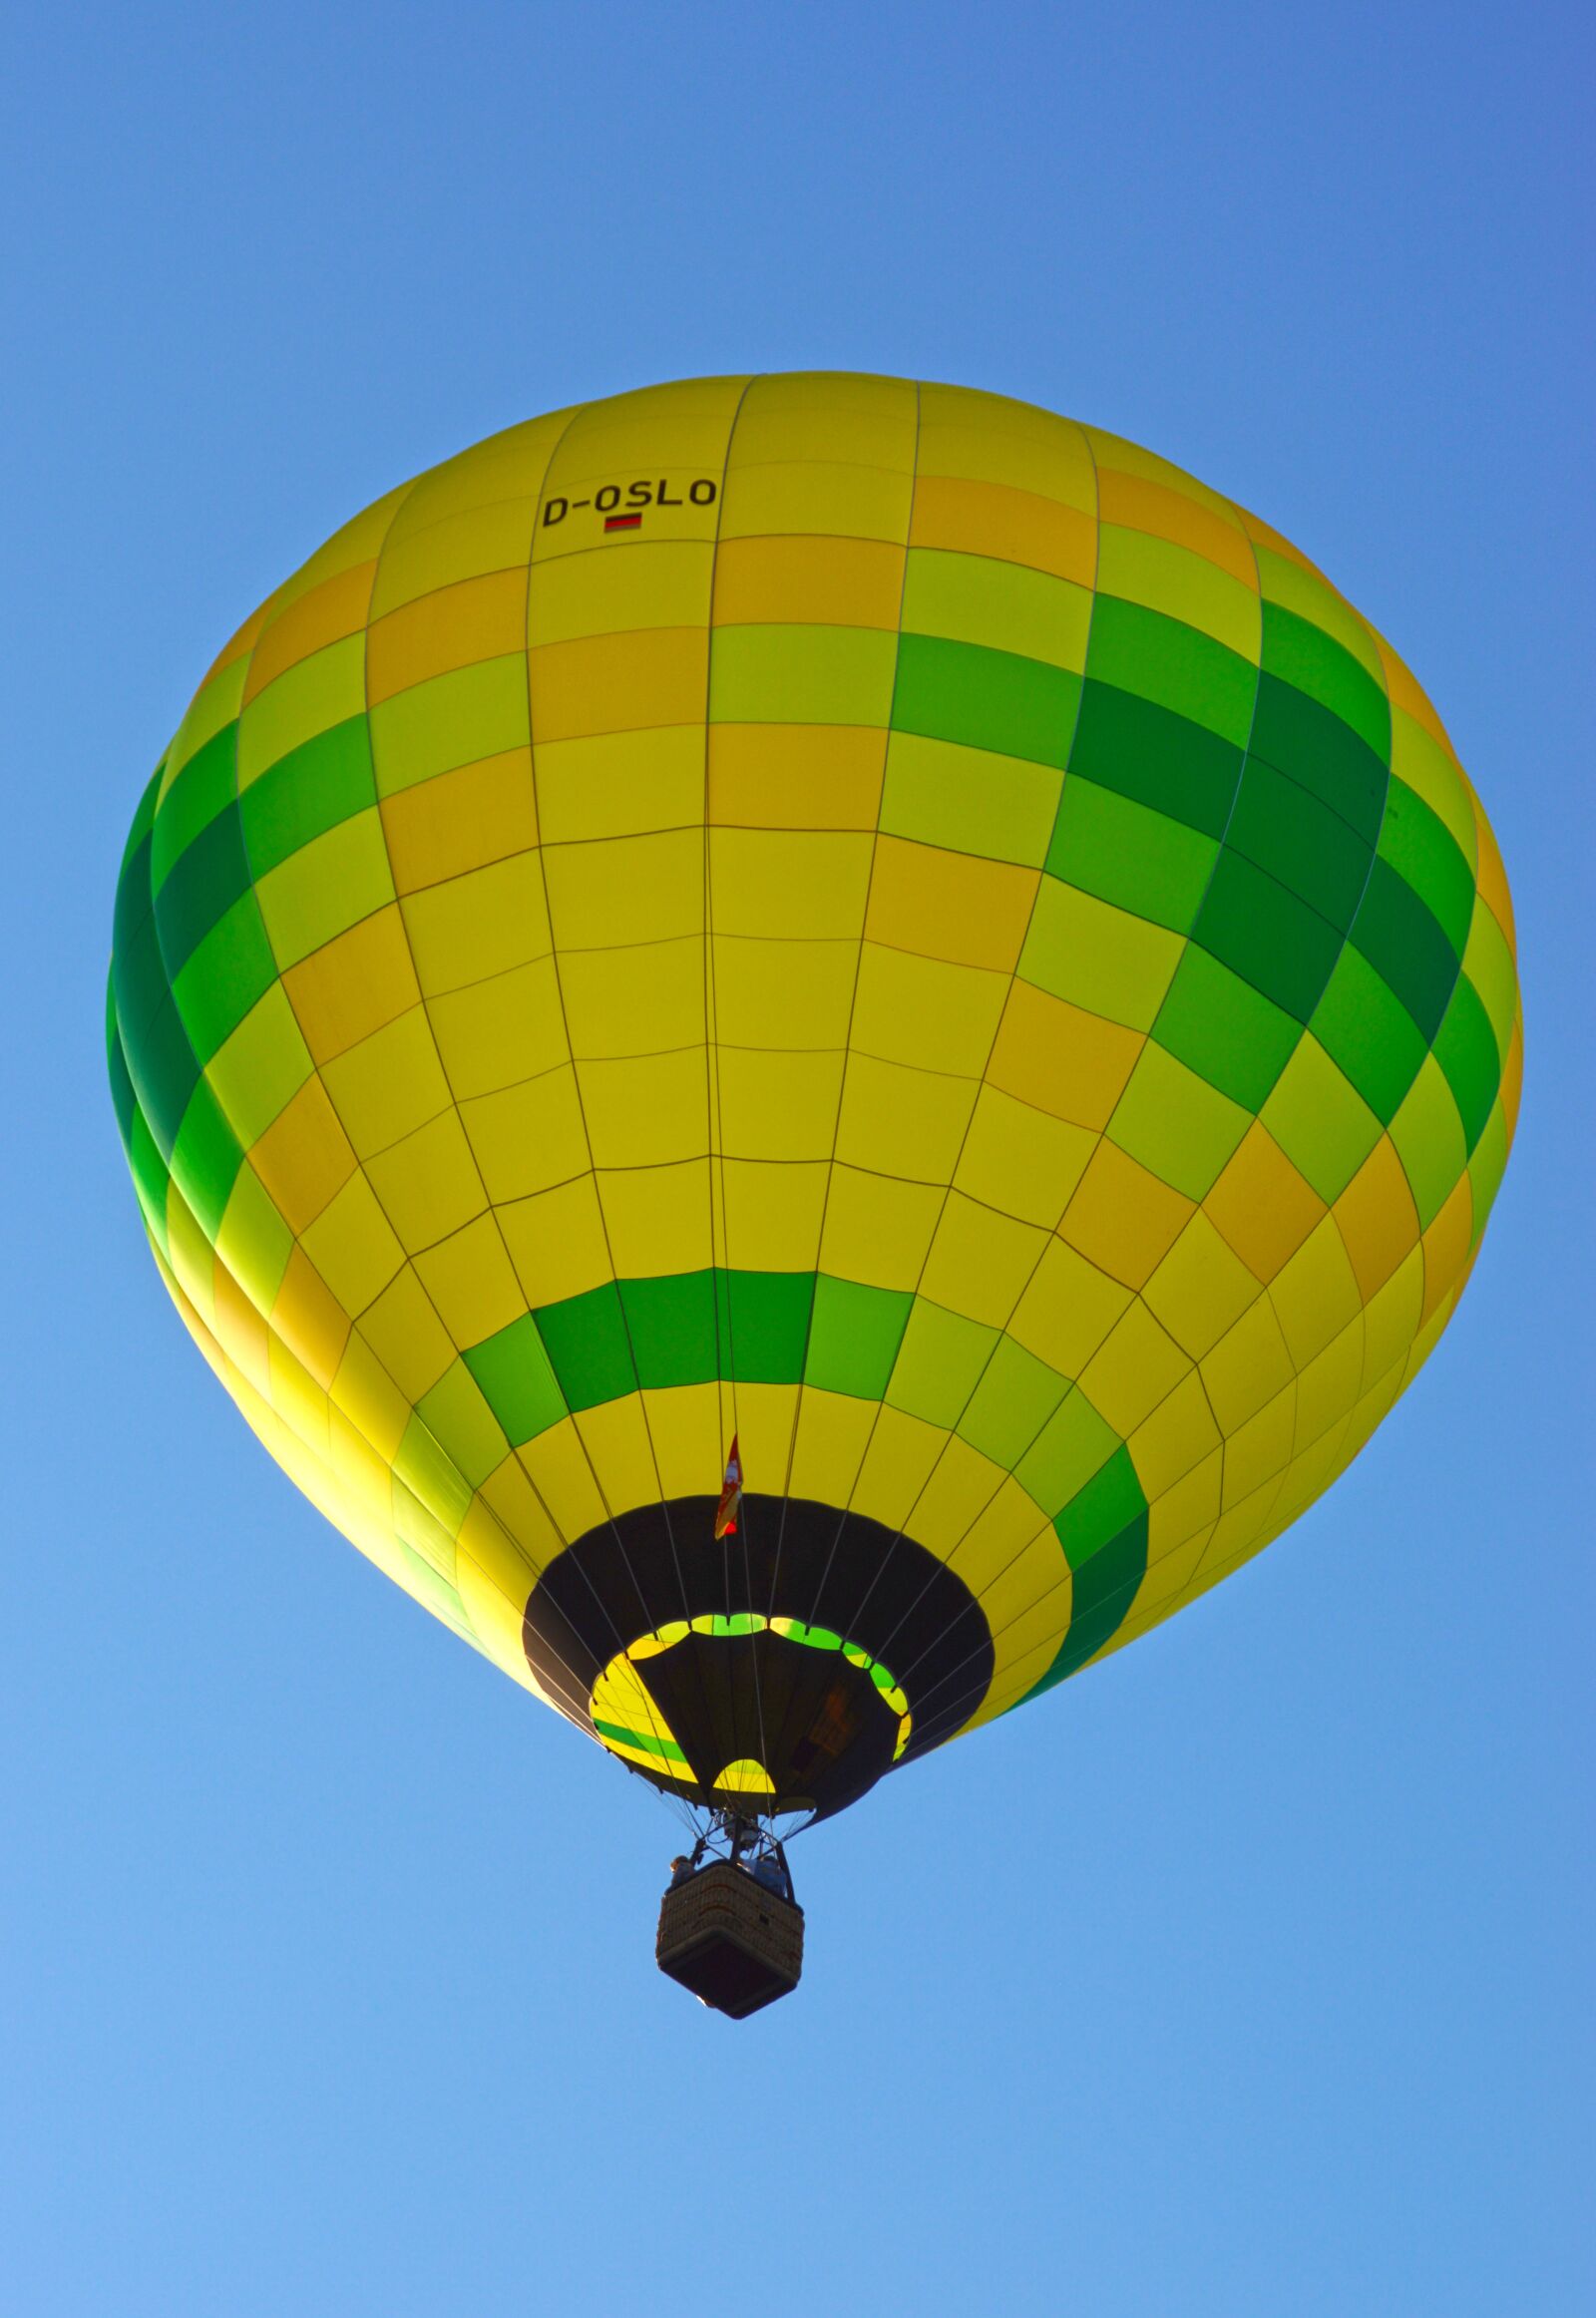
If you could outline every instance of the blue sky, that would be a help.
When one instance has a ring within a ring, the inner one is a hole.
[[[1588,26],[1573,7],[1234,7],[880,6],[77,8],[22,5],[8,33],[0,185],[8,220],[4,597],[11,759],[4,971],[9,1083],[5,1398],[13,1447],[0,1738],[4,1750],[0,2230],[10,2307],[30,2313],[408,2313],[834,2308],[1260,2314],[1575,2311],[1592,2288],[1590,1267],[1591,201]],[[1305,548],[1396,642],[1437,700],[1496,823],[1519,908],[1529,1047],[1523,1130],[1479,1269],[1447,1343],[1358,1465],[1285,1542],[1134,1650],[886,1788],[799,1853],[812,1962],[799,1999],[740,2029],[702,2014],[652,1971],[651,1922],[675,1821],[367,1569],[267,1464],[182,1335],[145,1252],[104,1086],[100,1012],[116,863],[138,791],[217,642],[346,513],[489,430],[569,400],[694,371],[836,365],[976,382],[1143,440],[1259,511]]]

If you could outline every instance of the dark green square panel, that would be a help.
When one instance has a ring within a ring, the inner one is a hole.
[[[119,1052],[121,1043],[116,1010],[114,976],[108,968],[104,1002],[103,1028],[108,1062]]]
[[[1105,1641],[1119,1623],[1128,1604],[1122,1599],[1127,1591],[1133,1593],[1146,1571],[1148,1512],[1144,1509],[1111,1538],[1098,1547],[1074,1572],[1071,1636],[1076,1634],[1082,1620],[1118,1602],[1118,1612],[1100,1639]],[[1098,1640],[1090,1648],[1101,1647]]]
[[[1342,945],[1342,935],[1298,898],[1237,855],[1225,851],[1221,855],[1191,938],[1297,1020],[1306,1023],[1322,993]]]
[[[136,846],[129,846],[116,882],[116,903],[112,912],[112,950],[117,951],[134,937],[156,908],[156,897],[151,896],[151,836],[148,829]]]
[[[1200,630],[1151,608],[1109,595],[1098,595],[1092,609],[1086,667],[1087,677],[1149,700],[1224,737],[1239,748],[1245,744],[1251,723],[1258,678],[1258,666]]]
[[[1151,1032],[1154,1038],[1171,1054],[1233,1100],[1256,1112],[1264,1103],[1301,1036],[1302,1024],[1201,947],[1186,946]]]
[[[720,1276],[732,1373],[741,1381],[796,1384],[802,1377],[816,1279],[812,1273],[765,1273],[733,1270]]]
[[[1379,832],[1389,775],[1386,763],[1351,727],[1322,705],[1266,670],[1261,679],[1249,752],[1306,786],[1373,846]]]
[[[1350,945],[1344,948],[1310,1024],[1317,1040],[1382,1123],[1389,1128],[1422,1064],[1428,1047],[1409,1013],[1361,952]]]
[[[1080,716],[1070,757],[1070,777],[1082,776],[1217,839],[1224,831],[1244,763],[1240,747],[1180,714],[1089,677],[1083,688]]]
[[[1391,751],[1391,715],[1386,689],[1346,647],[1308,618],[1266,597],[1262,609],[1262,665],[1270,674],[1289,683],[1341,719],[1388,765]]]
[[[539,1333],[565,1399],[575,1412],[627,1394],[635,1387],[636,1379],[620,1297],[612,1282],[540,1310],[536,1316]]]
[[[1369,844],[1308,790],[1259,758],[1250,757],[1243,775],[1233,817],[1225,838],[1226,846],[1268,873],[1344,934],[1355,915],[1367,881],[1372,854]]]
[[[367,721],[363,714],[337,724],[288,752],[241,794],[240,809],[247,850],[254,877],[259,879],[304,845],[377,801]]]
[[[1148,1503],[1136,1475],[1128,1448],[1120,1446],[1054,1518],[1053,1527],[1072,1571],[1077,1572],[1138,1513],[1145,1515]]]
[[[133,1122],[138,1106],[136,1093],[113,1017],[108,1047],[108,1064],[114,1108],[125,1150],[130,1149]]]
[[[1027,1696],[1035,1696],[1071,1675],[1108,1642],[1126,1617],[1146,1570],[1149,1513],[1127,1451],[1122,1446],[1053,1523],[1074,1573],[1069,1630],[1052,1664]]]
[[[113,982],[119,1020],[130,1055],[136,1042],[169,993],[169,982],[148,890],[149,840],[144,841],[119,890],[113,952]]]
[[[113,950],[123,947],[153,913],[153,897],[151,888],[152,838],[147,830],[138,843],[128,848],[119,877],[113,913]]]
[[[159,889],[177,860],[205,826],[234,798],[236,780],[236,721],[229,722],[200,746],[184,766],[161,803],[152,828],[152,884]]]
[[[160,789],[170,752],[170,748],[146,783],[134,815],[119,868],[119,878],[125,874],[130,861],[141,845],[151,836],[158,807]]]
[[[168,972],[175,977],[203,937],[252,882],[237,804],[230,804],[201,831],[173,868],[155,900],[157,925]]]
[[[914,1298],[909,1293],[889,1291],[820,1274],[816,1280],[813,1318],[804,1380],[813,1386],[868,1399],[879,1399],[885,1392]]]
[[[1401,1001],[1428,1042],[1433,1042],[1455,983],[1459,962],[1435,916],[1399,875],[1379,857],[1372,866],[1368,889],[1350,935],[1353,943],[1372,964]]]
[[[1144,1511],[1094,1555],[1075,1576],[1070,1627],[1056,1659],[1027,1697],[1033,1697],[1072,1675],[1112,1638],[1128,1614],[1146,1570],[1149,1522]]]
[[[1500,1083],[1502,1063],[1490,1021],[1483,1004],[1468,977],[1460,973],[1434,1044],[1434,1055],[1446,1079],[1462,1121],[1467,1149],[1471,1154],[1486,1126]]]
[[[200,1068],[170,992],[146,1027],[133,1040],[128,1048],[129,1065],[143,1110],[164,1158],[169,1159],[200,1073]]]
[[[950,639],[905,633],[900,639],[892,715],[894,729],[1043,763],[1061,769],[1066,761],[1077,708],[1079,678],[1069,671],[1019,655]]]
[[[173,1150],[172,1173],[207,1239],[214,1243],[242,1160],[242,1151],[209,1085],[201,1076],[195,1088]]]
[[[1428,907],[1460,959],[1466,946],[1475,902],[1475,877],[1455,840],[1429,805],[1399,780],[1392,781],[1377,851]]]
[[[706,1382],[718,1373],[714,1280],[709,1269],[694,1273],[629,1281],[620,1284],[620,1295],[639,1383],[651,1389]]]

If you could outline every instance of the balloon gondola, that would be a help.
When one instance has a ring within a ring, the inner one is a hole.
[[[792,1992],[801,1977],[804,1926],[783,1844],[769,1824],[729,1806],[718,1806],[690,1852],[672,1862],[672,1877],[662,1900],[656,1939],[656,1960],[660,1969],[711,2008],[739,2020]]]
[[[1223,497],[1129,442],[1002,396],[888,378],[818,374],[686,381],[558,412],[497,435],[393,492],[344,527],[244,622],[210,667],[136,810],[117,897],[108,1039],[116,1108],[154,1256],[186,1325],[268,1451],[331,1522],[437,1617],[672,1801],[707,1842],[697,1906],[756,1868],[775,1843],[1146,1632],[1251,1557],[1330,1486],[1428,1355],[1461,1294],[1508,1154],[1522,1056],[1511,909],[1492,833],[1433,707],[1394,650],[1285,538]]]

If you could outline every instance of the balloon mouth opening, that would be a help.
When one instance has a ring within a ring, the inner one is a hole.
[[[903,1759],[913,1737],[914,1717],[908,1696],[889,1667],[861,1644],[830,1629],[790,1617],[750,1612],[671,1621],[635,1638],[605,1664],[587,1702],[593,1732],[610,1753],[670,1789],[704,1805],[741,1804],[759,1816],[814,1810],[813,1773],[868,1737],[872,1757],[888,1742],[886,1769]],[[741,1707],[730,1723],[713,1711],[718,1692]],[[723,1742],[740,1749],[715,1759]],[[705,1704],[715,1737],[704,1729]]]
[[[567,1546],[546,1568],[524,1607],[523,1640],[528,1663],[548,1697],[630,1770],[697,1808],[740,1807],[748,1817],[828,1816],[854,1802],[882,1776],[953,1736],[980,1708],[994,1680],[995,1646],[983,1609],[961,1577],[914,1539],[856,1512],[810,1500],[743,1495],[736,1537],[715,1538],[716,1499],[678,1498],[625,1511]]]

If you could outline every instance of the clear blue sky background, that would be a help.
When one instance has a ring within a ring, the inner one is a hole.
[[[7,224],[3,629],[7,652],[5,1408],[11,1505],[3,1595],[0,2299],[27,2318],[718,2310],[1288,2314],[1574,2312],[1591,2289],[1591,1128],[1592,665],[1589,22],[1574,6],[902,5],[45,7],[24,0],[1,59],[0,201]],[[812,1961],[800,1998],[739,2029],[702,2013],[652,1970],[652,1915],[676,1826],[662,1807],[383,1583],[295,1497],[228,1408],[170,1312],[144,1248],[104,1085],[100,1014],[115,868],[137,793],[214,647],[347,512],[486,432],[559,403],[694,371],[836,365],[979,383],[1105,424],[1168,454],[1285,529],[1393,636],[1436,698],[1495,818],[1519,905],[1530,1047],[1523,1129],[1483,1258],[1449,1341],[1361,1462],[1285,1543],[1133,1651],[901,1779],[799,1851]]]

